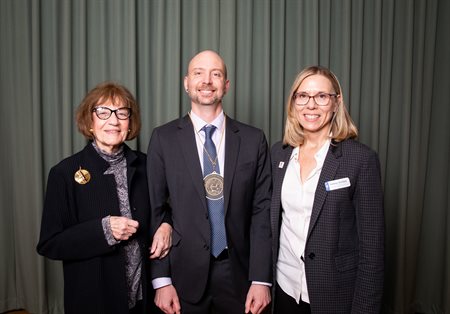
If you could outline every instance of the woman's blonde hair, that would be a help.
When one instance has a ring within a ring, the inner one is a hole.
[[[356,138],[358,135],[358,131],[347,110],[344,101],[340,84],[336,76],[327,68],[319,66],[310,66],[301,71],[297,76],[291,88],[287,99],[286,106],[287,117],[286,119],[283,143],[295,147],[304,144],[304,134],[303,129],[298,120],[295,105],[294,95],[299,87],[306,78],[313,75],[321,75],[327,78],[331,83],[335,93],[340,97],[335,98],[338,102],[331,123],[331,133],[330,138],[336,142],[339,142],[349,138]]]
[[[79,130],[87,139],[94,140],[91,130],[93,122],[93,110],[95,106],[99,105],[100,102],[110,101],[114,104],[121,106],[126,107],[131,109],[131,114],[129,118],[129,131],[126,140],[130,140],[135,138],[139,134],[141,126],[140,113],[139,107],[132,93],[124,86],[112,81],[108,81],[101,83],[88,92],[80,104],[76,112],[76,122]]]

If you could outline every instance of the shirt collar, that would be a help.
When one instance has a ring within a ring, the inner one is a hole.
[[[220,113],[210,124],[206,122],[197,115],[191,110],[190,112],[190,116],[194,125],[194,128],[199,128],[195,130],[197,131],[195,132],[200,132],[204,126],[209,125],[214,125],[217,129],[218,130],[222,131],[225,117],[223,110]]]
[[[298,160],[299,148],[299,146],[298,146],[294,148],[291,155],[290,160],[294,159],[297,160]]]
[[[328,139],[319,150],[315,155],[315,158],[317,162],[322,162],[325,158],[327,154],[331,141],[332,140]],[[293,159],[298,160],[299,150],[299,146],[298,146],[293,149],[290,159],[291,160]]]
[[[323,163],[323,162],[325,159],[328,152],[331,141],[332,140],[328,139],[319,150],[315,155],[315,159],[319,162]]]

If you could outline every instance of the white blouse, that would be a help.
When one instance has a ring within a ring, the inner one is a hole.
[[[286,293],[295,299],[298,304],[301,300],[310,304],[308,293],[303,258],[315,193],[325,158],[329,149],[330,141],[328,140],[315,155],[316,166],[311,172],[303,184],[300,175],[300,164],[298,160],[299,151],[299,147],[295,148],[292,153],[288,164],[283,182],[281,194],[282,214],[282,219],[279,244],[280,243],[277,265],[277,282],[283,290]]]

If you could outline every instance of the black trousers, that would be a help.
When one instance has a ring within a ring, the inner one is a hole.
[[[180,300],[182,310],[180,311],[184,314],[240,314],[244,313],[245,307],[245,300],[246,296],[238,296],[235,290],[232,280],[233,276],[231,268],[231,262],[228,258],[226,251],[219,259],[212,258],[208,283],[205,294],[199,302],[195,304],[190,303]]]
[[[296,300],[284,292],[277,282],[275,290],[275,295],[274,314],[311,314],[311,310],[309,304],[300,300],[300,304],[297,304]]]

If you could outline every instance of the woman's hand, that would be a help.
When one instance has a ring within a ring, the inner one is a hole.
[[[117,241],[126,240],[128,240],[137,230],[139,226],[139,222],[125,217],[117,216],[110,216],[110,224],[112,233],[114,237]]]
[[[164,258],[169,252],[172,245],[172,226],[167,223],[162,223],[154,235],[152,244],[150,248],[150,259],[160,258]]]

